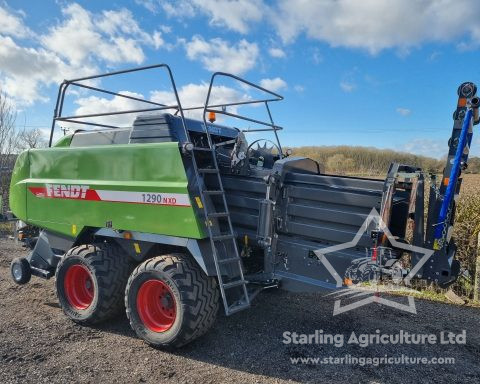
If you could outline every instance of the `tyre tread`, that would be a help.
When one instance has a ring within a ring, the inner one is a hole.
[[[84,324],[92,324],[101,322],[111,318],[121,312],[123,308],[123,297],[125,288],[131,269],[131,264],[128,257],[119,246],[113,243],[99,243],[95,244],[86,244],[77,246],[70,249],[60,262],[57,268],[56,277],[57,277],[62,265],[69,257],[76,256],[83,258],[89,265],[93,267],[99,289],[102,293],[97,302],[97,307],[93,315],[89,319],[82,320],[71,318],[75,321]]]
[[[180,347],[205,334],[213,325],[215,321],[219,306],[219,292],[215,278],[206,276],[197,264],[187,255],[179,253],[173,253],[168,255],[158,256],[150,259],[137,266],[130,276],[127,286],[125,297],[125,304],[128,309],[128,298],[130,283],[141,273],[150,270],[159,270],[167,274],[176,284],[180,292],[185,315],[183,325],[181,330],[174,341],[169,346]],[[127,316],[133,329],[135,329],[130,311],[127,310]]]

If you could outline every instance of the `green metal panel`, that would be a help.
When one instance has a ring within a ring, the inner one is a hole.
[[[67,148],[59,147],[32,150],[28,152],[30,167],[29,175],[25,179],[17,178],[12,189],[16,191],[16,185],[24,185],[23,193],[26,198],[26,221],[37,226],[70,236],[76,236],[85,226],[94,227],[105,227],[111,225],[115,229],[153,233],[192,238],[204,238],[202,228],[197,221],[187,190],[188,182],[181,156],[177,143],[153,143]],[[168,196],[177,196],[175,205],[169,205],[176,199]],[[16,209],[20,212],[22,208],[20,203]]]
[[[15,166],[12,173],[9,195],[9,203],[10,209],[16,216],[18,218],[25,221],[27,217],[26,210],[26,184],[25,180],[29,178],[29,157],[28,155],[29,151],[25,151],[19,155],[16,160]]]
[[[71,143],[73,136],[73,134],[67,134],[69,135],[65,135],[58,140],[53,146],[56,147],[69,147]]]

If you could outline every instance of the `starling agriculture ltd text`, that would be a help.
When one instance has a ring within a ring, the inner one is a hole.
[[[377,329],[375,333],[369,334],[352,332],[348,335],[326,333],[322,330],[317,330],[313,333],[308,334],[286,331],[283,334],[283,338],[282,342],[285,344],[310,344],[333,345],[336,347],[343,347],[346,343],[347,345],[354,344],[363,347],[367,347],[371,345],[385,345],[390,344],[395,345],[399,344],[430,345],[438,344],[443,345],[453,344],[462,345],[466,344],[466,331],[464,330],[458,333],[447,331],[442,331],[436,334],[416,334],[401,330],[397,333],[391,334],[383,334]]]

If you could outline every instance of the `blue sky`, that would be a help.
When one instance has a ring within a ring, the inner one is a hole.
[[[192,0],[164,1],[160,0],[112,1],[0,1],[0,88],[13,99],[19,111],[17,124],[45,129],[50,125],[58,83],[63,79],[137,66],[164,62],[172,66],[183,104],[202,103],[212,70],[234,72],[284,95],[285,101],[272,106],[275,122],[285,128],[280,137],[285,146],[316,145],[356,145],[388,148],[436,157],[446,154],[458,84],[467,81],[480,82],[480,2],[473,0],[408,1],[404,0],[331,0],[314,1]],[[153,73],[149,77],[126,79],[100,83],[116,90],[133,92],[141,97],[162,101],[172,98],[168,86]],[[68,106],[73,113],[104,111],[124,107],[121,100],[112,100],[100,95],[69,94]],[[226,83],[216,88],[219,100],[250,97],[245,89]],[[472,155],[480,155],[480,135],[472,145]],[[253,116],[260,116],[259,108],[252,111]]]

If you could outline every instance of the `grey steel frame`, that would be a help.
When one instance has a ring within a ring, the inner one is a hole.
[[[80,124],[102,128],[109,128],[114,129],[122,127],[89,121],[85,121],[84,119],[90,118],[166,110],[173,109],[180,113],[185,131],[187,131],[185,122],[184,111],[203,110],[204,114],[204,122],[206,112],[213,112],[244,120],[269,127],[266,131],[274,131],[279,148],[281,148],[277,132],[283,128],[274,124],[268,102],[284,100],[282,96],[237,76],[221,72],[217,72],[212,75],[205,104],[202,106],[198,106],[183,108],[181,104],[172,71],[167,64],[155,64],[157,65],[146,66],[135,68],[111,72],[63,81],[59,88],[52,123],[49,141],[49,147],[52,146],[55,127],[56,122],[68,122],[76,124]],[[166,71],[175,96],[176,104],[172,105],[168,105],[127,95],[101,88],[81,83],[81,82],[96,79],[154,69],[165,69]],[[139,109],[79,115],[62,116],[63,108],[65,100],[66,92],[70,86],[82,88],[147,104],[156,107]],[[232,78],[236,80],[268,94],[274,97],[269,98],[211,105],[208,105],[210,98],[214,81],[217,76],[223,76]],[[270,122],[266,122],[227,112],[225,107],[258,104],[263,102],[267,110]],[[251,132],[263,130],[260,129],[256,130],[247,130]],[[221,108],[220,110],[213,108]]]

